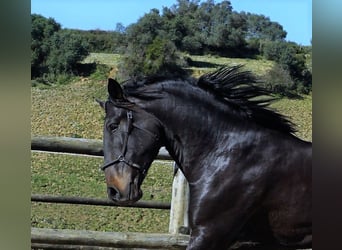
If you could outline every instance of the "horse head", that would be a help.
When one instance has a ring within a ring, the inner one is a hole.
[[[108,89],[109,97],[107,101],[97,101],[105,111],[105,118],[103,131],[103,137],[104,165],[100,168],[104,171],[107,187],[108,198],[119,204],[130,204],[135,202],[142,197],[141,185],[153,160],[155,159],[162,144],[162,127],[159,120],[133,103],[127,100],[121,87],[114,79],[108,79]]]

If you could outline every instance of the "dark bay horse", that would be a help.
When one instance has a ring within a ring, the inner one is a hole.
[[[178,78],[148,77],[138,81],[131,80],[124,83],[123,87],[111,78],[108,82],[108,101],[98,101],[106,113],[104,125],[104,164],[102,168],[105,174],[108,195],[110,199],[119,204],[130,204],[142,198],[141,185],[152,162],[158,153],[160,147],[164,146],[179,166],[189,183],[190,191],[189,216],[191,232],[188,250],[226,249],[239,239],[258,241],[265,244],[279,244],[283,246],[310,247],[312,239],[311,201],[312,189],[312,144],[297,138],[294,134],[293,124],[283,116],[267,107],[271,101],[271,93],[258,86],[256,78],[248,71],[242,71],[240,65],[220,69],[212,73],[205,74],[198,79],[188,78]]]

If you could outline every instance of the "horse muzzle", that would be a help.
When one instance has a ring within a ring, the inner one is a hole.
[[[141,199],[143,193],[139,187],[133,183],[130,183],[128,187],[124,190],[120,190],[114,186],[107,186],[107,190],[108,198],[112,200],[115,204],[122,205],[129,205],[134,203],[140,199]]]

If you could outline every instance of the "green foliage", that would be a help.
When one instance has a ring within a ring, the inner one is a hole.
[[[44,75],[43,74],[48,72],[46,65],[46,61],[50,52],[50,40],[54,33],[58,32],[61,28],[60,24],[57,23],[54,19],[50,18],[48,19],[40,15],[32,14],[31,17],[32,28],[31,29],[31,77],[34,78]]]
[[[122,63],[119,67],[119,78],[123,79],[128,78],[142,77],[142,76],[163,74],[164,75],[173,75],[181,73],[185,74],[184,70],[181,68],[185,66],[185,63],[181,56],[177,51],[175,45],[171,42],[158,36],[148,45],[144,47],[140,44],[131,44],[128,48],[126,53],[123,58]]]
[[[93,206],[37,203],[33,202],[31,209],[31,225],[35,227],[85,230],[135,232],[167,232],[168,228],[169,210],[142,209]],[[79,156],[48,154],[34,152],[32,155],[31,174],[32,172],[31,185],[33,194],[42,194],[60,196],[70,196],[89,197],[106,199],[106,187],[103,173],[100,173],[97,168],[104,160],[100,158],[94,158]],[[149,172],[142,187],[144,191],[143,199],[167,202],[171,201],[172,168],[170,162],[154,163]]]
[[[285,39],[286,33],[281,25],[275,22],[270,21],[268,17],[243,12],[239,13],[234,11],[230,1],[223,1],[216,4],[213,0],[209,0],[201,2],[196,0],[178,0],[176,4],[169,8],[165,7],[161,16],[164,25],[157,28],[164,31],[170,40],[174,42],[177,48],[182,51],[195,54],[214,53],[221,55],[238,56],[250,56],[251,50],[250,40],[253,39],[258,42],[263,39],[269,39],[273,41]],[[254,49],[254,53],[259,52]]]
[[[103,80],[108,78],[109,73],[111,69],[111,67],[107,65],[103,64],[96,64],[96,68],[95,72],[94,72],[90,75],[90,79],[93,80]]]
[[[208,52],[214,52],[218,54],[229,54],[236,55],[240,52],[240,48],[245,45],[244,32],[246,28],[244,18],[237,13],[232,11],[232,7],[229,1],[224,1],[220,3],[216,4],[212,1],[207,1],[199,4],[199,1],[178,1],[178,3],[170,8],[164,8],[162,16],[166,24],[164,28],[166,33],[169,35],[170,40],[174,41],[177,48],[185,52],[197,54],[202,54]],[[231,49],[233,48],[239,48],[238,50]]]
[[[33,14],[32,16],[32,28],[31,33],[32,37],[31,44],[31,78],[41,80],[47,82],[64,82],[77,72],[77,63],[84,59],[89,53],[88,48],[88,44],[77,34],[68,30],[62,30],[60,25],[52,19],[47,19],[42,16]]]
[[[79,30],[69,30],[83,38],[81,39],[89,44],[89,51],[93,52],[112,53],[121,53],[122,49],[126,46],[126,37],[124,33],[125,32],[125,28],[122,24],[118,23],[115,31],[92,30],[87,31]]]
[[[167,40],[163,39],[157,36],[150,45],[146,49],[146,56],[144,61],[143,70],[147,75],[155,74],[160,73],[166,73],[170,70],[174,70],[177,66],[176,63],[178,59],[178,55],[175,47],[173,43]]]
[[[293,87],[294,89],[294,83],[288,71],[278,64],[275,64],[265,75],[263,78],[264,83],[265,87],[275,93],[277,93],[283,96],[293,96],[294,94]]]
[[[292,42],[278,41],[274,42],[270,41],[265,41],[261,47],[261,51],[264,57],[269,60],[273,60],[279,64],[283,68],[288,71],[294,83],[294,89],[298,92],[307,94],[311,91],[312,87],[312,76],[310,71],[307,67],[306,59],[305,55],[306,55],[304,48]]]
[[[207,53],[234,57],[244,57],[259,53],[260,41],[263,39],[269,39],[273,41],[283,40],[286,34],[281,25],[271,21],[266,16],[234,12],[230,1],[223,1],[217,4],[212,0],[208,0],[203,2],[196,0],[178,0],[176,4],[170,7],[164,7],[161,14],[158,9],[153,9],[138,20],[138,22],[128,27],[125,31],[127,45],[125,49],[124,59],[120,67],[120,75],[122,78],[133,77],[154,73],[161,73],[173,71],[181,65],[184,65],[184,61],[178,55],[176,50],[199,55]],[[173,70],[165,70],[168,68]]]
[[[47,59],[47,65],[49,73],[53,75],[67,74],[71,75],[75,72],[78,62],[82,61],[89,53],[87,48],[88,44],[82,40],[80,36],[68,30],[62,30],[56,33],[50,38],[51,44],[50,53]]]
[[[255,39],[262,41],[262,40],[277,41],[282,41],[286,38],[287,32],[283,30],[283,28],[279,23],[270,21],[270,18],[263,15],[259,15],[248,13],[246,13],[242,12],[241,15],[245,17],[247,21],[247,27],[246,40]]]
[[[118,67],[119,71],[117,77],[119,81],[123,81],[128,79],[131,78],[139,77],[143,75],[144,53],[143,49],[139,46],[132,43],[128,45],[128,46],[125,53],[122,58],[121,63],[119,63]]]

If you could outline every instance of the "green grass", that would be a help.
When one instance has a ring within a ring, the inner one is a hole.
[[[110,66],[116,66],[119,62],[121,56],[118,54],[97,53],[96,53],[90,53],[83,61],[83,63],[97,63],[104,64]]]
[[[246,69],[251,71],[258,76],[264,75],[267,71],[271,69],[274,64],[274,61],[264,60],[259,60],[244,58],[233,58],[214,56],[202,56],[190,55],[184,54],[185,57],[190,57],[193,62],[198,63],[203,65],[201,66],[195,66],[187,68],[193,71],[193,76],[197,77],[203,74],[213,70],[218,67],[223,66],[227,66],[238,65],[240,64],[245,65]],[[83,63],[92,63],[94,62],[107,65],[116,68],[119,63],[121,56],[118,54],[94,53],[91,53],[88,57],[84,59]]]
[[[297,131],[296,135],[300,138],[307,140],[312,141],[312,95],[305,95],[302,100],[284,98],[279,101],[272,103],[271,107],[275,109],[281,113],[287,116],[296,126]]]
[[[193,75],[196,77],[213,70],[218,67],[222,66],[245,65],[245,69],[251,71],[258,76],[264,75],[267,71],[271,69],[274,64],[274,61],[264,60],[259,60],[244,58],[232,58],[213,56],[196,56],[193,55],[189,56],[194,62],[198,62],[204,66],[198,67],[189,67],[193,71]]]
[[[32,106],[31,111],[31,135],[40,135],[63,136],[102,139],[103,111],[95,101],[94,98],[106,99],[106,76],[103,80],[97,81],[85,79],[66,85],[47,87],[31,87],[31,94]],[[155,232],[168,232],[169,210],[121,208],[52,204],[32,203],[31,218],[31,225],[37,227],[81,229],[108,231]],[[85,157],[69,155],[32,152],[31,173],[32,193],[39,194],[62,195],[88,197],[106,198],[106,188],[103,173],[98,172],[98,167],[102,162],[102,158]],[[144,200],[170,201],[171,197],[172,176],[173,170],[170,162],[162,162],[158,161],[153,164],[147,177],[142,187]],[[312,122],[312,96],[305,96],[302,100],[282,99],[271,106],[290,117],[297,126],[298,131],[297,136],[307,140],[311,140]],[[247,62],[246,59],[240,59],[193,57],[197,61],[206,61],[211,64],[242,63]],[[271,63],[267,61],[259,61],[251,60],[246,63],[246,67],[261,74],[267,67],[271,67]],[[114,61],[115,55],[101,56],[110,62]],[[209,70],[210,68],[194,68],[194,73]],[[99,58],[98,53],[92,55]]]
[[[88,206],[60,204],[32,203],[31,208],[31,225],[35,227],[41,227],[62,229],[66,228],[70,229],[108,231],[156,232],[167,232],[168,226],[169,210],[143,209]],[[39,194],[47,194],[59,196],[78,196],[83,197],[106,198],[106,187],[103,173],[98,172],[98,167],[102,162],[101,158],[86,157],[69,155],[40,153],[32,152],[32,165],[31,169],[32,173],[31,183],[32,187],[32,193]],[[148,175],[142,187],[144,194],[143,199],[168,202],[171,200],[172,172],[173,171],[171,162],[164,162],[156,161],[151,167]]]

